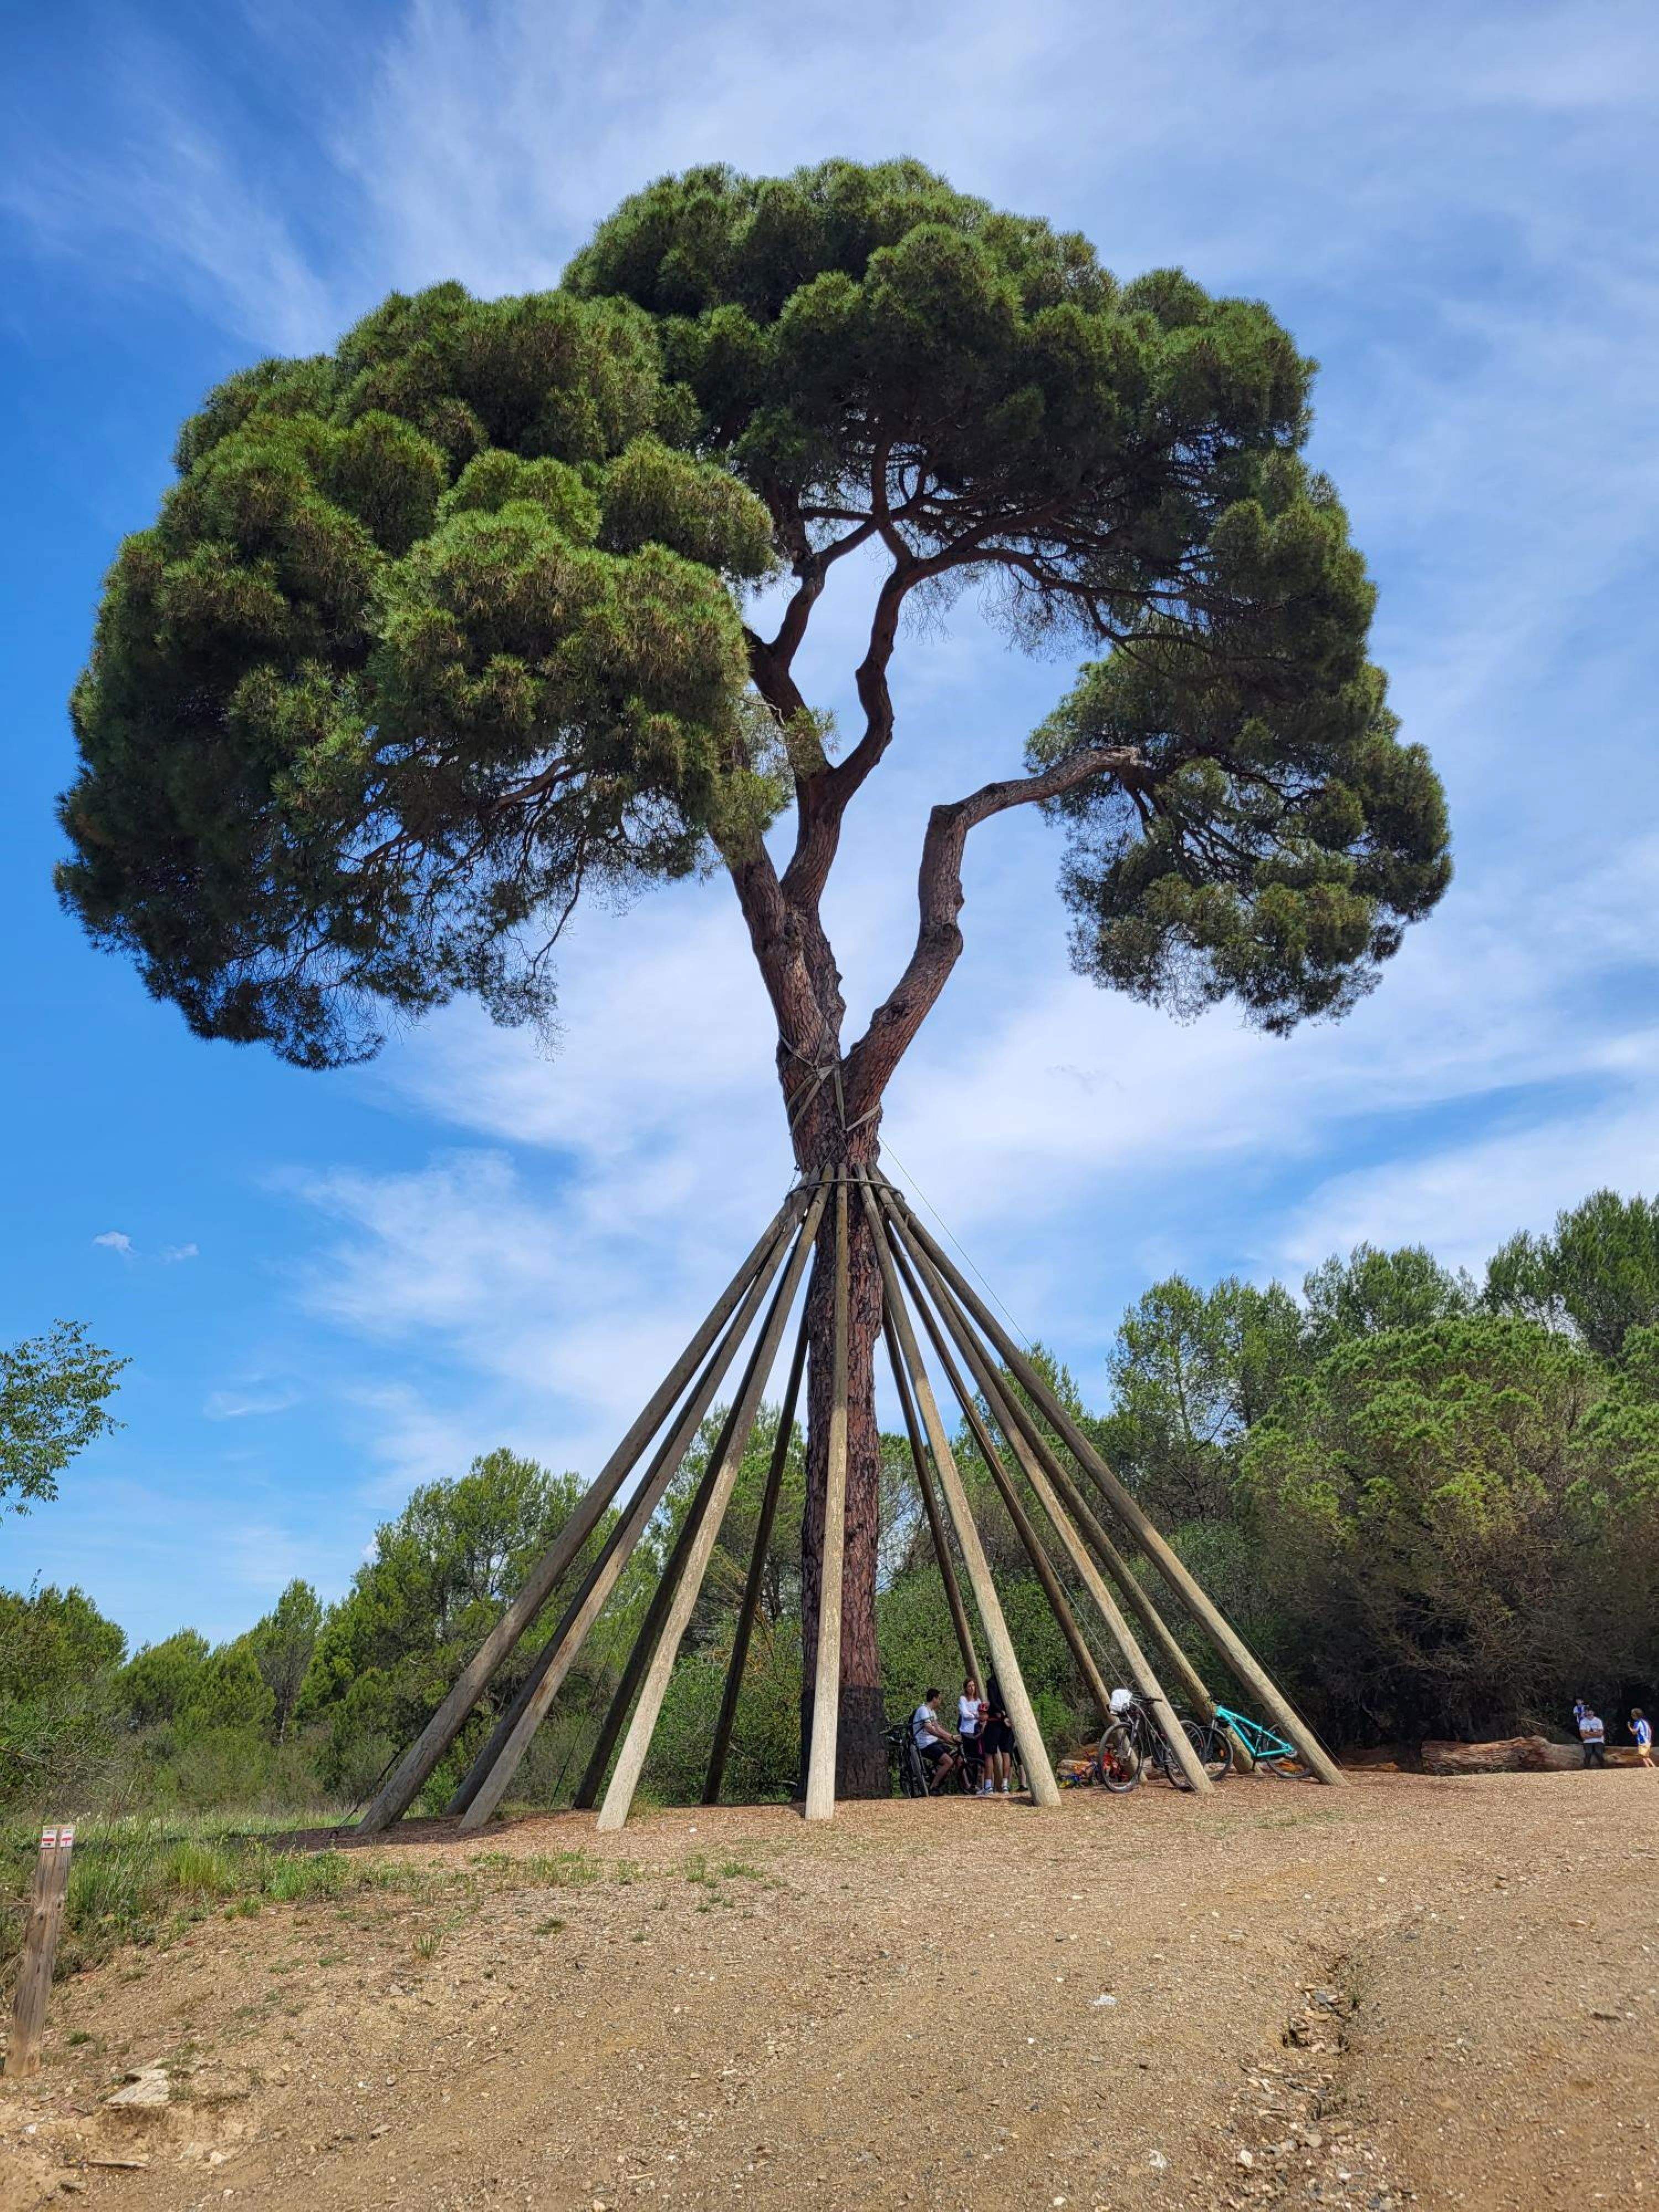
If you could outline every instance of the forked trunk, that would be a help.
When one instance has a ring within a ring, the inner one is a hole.
[[[874,1356],[882,1328],[881,1280],[867,1224],[855,1195],[850,1209],[847,1513],[842,1605],[841,1686],[836,1766],[837,1797],[886,1796],[890,1787],[877,1637],[876,1602],[879,1504],[879,1437],[874,1402]],[[809,1346],[806,1501],[802,1529],[803,1666],[801,1757],[803,1788],[812,1727],[832,1374],[835,1209],[831,1206],[820,1232],[806,1298]],[[829,1110],[797,1133],[798,1156],[804,1169],[875,1167],[878,1116],[845,1135],[837,1114]]]

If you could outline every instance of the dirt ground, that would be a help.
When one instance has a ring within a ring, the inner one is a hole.
[[[0,2208],[9,2212],[76,2195],[121,2212],[192,2207],[457,2212],[477,2205],[616,2212],[648,2206],[1103,2207],[1183,2212],[1263,2203],[1382,2212],[1406,2207],[1623,2209],[1659,2195],[1659,1774],[1625,1772],[1438,1779],[1369,1774],[1340,1793],[1279,1778],[1233,1779],[1202,1806],[1153,1786],[1125,1801],[1077,1791],[1055,1812],[967,1800],[845,1806],[828,1831],[775,1808],[654,1814],[604,1839],[582,1814],[524,1820],[479,1848],[434,1829],[380,1855],[432,1870],[413,1893],[380,1889],[204,1923],[165,1952],[126,1953],[57,1990],[46,2064],[23,2095],[0,2096]],[[171,2101],[125,2112],[105,2103],[127,2069],[166,2065]]]

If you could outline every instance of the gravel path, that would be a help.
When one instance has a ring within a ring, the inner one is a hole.
[[[58,1990],[48,2064],[29,2099],[0,2098],[0,2212],[79,2194],[139,2212],[184,2206],[442,2212],[507,2204],[580,2212],[647,2206],[1056,2207],[1196,2212],[1267,2203],[1363,2212],[1422,2207],[1625,2209],[1659,2193],[1659,2148],[1648,2116],[1659,2085],[1659,1775],[1614,1772],[1435,1780],[1372,1774],[1338,1794],[1290,1781],[1234,1779],[1203,1807],[1152,1787],[1126,1801],[1079,1791],[1054,1813],[973,1801],[844,1806],[827,1832],[776,1808],[655,1814],[605,1839],[579,1814],[520,1821],[479,1850],[436,1826],[373,1856],[418,1883],[204,1923],[163,1954],[131,1954]],[[102,2102],[126,2067],[166,2064],[172,2101],[123,2113]]]

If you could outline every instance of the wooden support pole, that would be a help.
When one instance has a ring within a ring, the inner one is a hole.
[[[1202,1795],[1214,1787],[1204,1764],[1066,1513],[1045,1468],[1021,1431],[999,1376],[938,1274],[915,1245],[907,1242],[902,1224],[890,1215],[890,1228],[901,1256],[908,1251],[960,1349],[1042,1507],[1121,1654],[1130,1676],[1192,1789]],[[1097,1692],[1103,1717],[1109,1717],[1109,1694],[1102,1684]]]
[[[744,1370],[738,1397],[723,1422],[697,1488],[643,1619],[573,1804],[579,1809],[591,1809],[602,1790],[612,1756],[689,1559],[721,1468],[732,1446],[739,1409],[747,1395],[770,1327],[770,1316]],[[774,1297],[784,1297],[787,1284]]]
[[[884,1310],[883,1327],[895,1384],[908,1439],[915,1469],[951,1615],[963,1658],[966,1675],[982,1684],[970,1628],[938,1501],[927,1465],[926,1452],[890,1316]]]
[[[57,1946],[60,1931],[76,1832],[73,1826],[43,1827],[34,1872],[22,1953],[18,1971],[4,2073],[9,2080],[33,2073],[40,2063],[40,2046],[45,2029]]]
[[[555,1632],[551,1650],[540,1656],[534,1693],[520,1705],[506,1740],[496,1748],[494,1735],[458,1794],[468,1797],[460,1823],[464,1832],[476,1830],[489,1818],[509,1784],[544,1716],[696,1437],[727,1368],[746,1335],[789,1247],[788,1231],[774,1245],[655,1459],[651,1477],[631,1500]]]
[[[831,1395],[827,1445],[823,1539],[820,1565],[811,1737],[808,1754],[804,1811],[806,1820],[831,1819],[834,1814],[841,1679],[842,1621],[848,1469],[848,1379],[850,1278],[848,1188],[844,1168],[836,1185],[834,1256]]]
[[[625,1823],[646,1761],[679,1647],[699,1596],[708,1563],[752,1431],[764,1389],[824,1210],[830,1185],[819,1182],[749,1369],[731,1425],[731,1440],[720,1462],[708,1504],[644,1677],[637,1703],[597,1819],[599,1831],[619,1830]]]
[[[1085,1638],[1052,1563],[1002,1462],[1000,1453],[970,1390],[951,1358],[942,1331],[896,1242],[894,1257],[915,1310],[920,1313],[942,1372],[963,1414],[978,1453],[987,1467],[1098,1712],[1103,1728],[1111,1719],[1110,1692],[1095,1656]]]
[[[1211,1640],[1221,1659],[1249,1695],[1259,1702],[1271,1723],[1295,1744],[1299,1754],[1321,1782],[1342,1787],[1346,1778],[1314,1735],[1068,1413],[1033,1364],[1021,1352],[900,1195],[890,1189],[890,1204],[997,1352],[1000,1359],[1065,1442],[1067,1450],[1091,1475],[1118,1516]]]
[[[652,1437],[663,1422],[778,1243],[798,1221],[806,1202],[805,1192],[797,1189],[788,1197],[579,1504],[553,1543],[542,1556],[425,1728],[384,1784],[358,1824],[358,1834],[379,1833],[405,1812],[449,1748],[499,1665],[510,1653],[579,1554]]]
[[[967,1316],[924,1255],[913,1249],[912,1255],[925,1272],[936,1304],[951,1322],[953,1336],[964,1328],[975,1349],[964,1353],[992,1407],[996,1424],[1012,1442],[1011,1425],[1018,1430],[1029,1450],[1038,1459],[1076,1529],[1158,1647],[1160,1660],[1204,1719],[1215,1719],[1216,1705],[1202,1677],[1159,1613],[1152,1598],[1106,1532],[1044,1432],[1016,1394],[1006,1389],[1001,1374],[974,1339]],[[1250,1771],[1255,1762],[1240,1737],[1232,1735],[1234,1765],[1240,1771]]]
[[[659,1503],[696,1432],[683,1407],[680,1417],[660,1440],[633,1497],[623,1508],[554,1632],[533,1658],[522,1682],[444,1809],[451,1818],[465,1813],[554,1667],[565,1658],[564,1638],[580,1608],[585,1604],[617,1545],[634,1547],[648,1517],[641,1504],[647,1497]],[[705,1414],[748,1323],[742,1319],[711,1352],[686,1404],[700,1406]]]
[[[861,1177],[861,1193],[882,1274],[884,1296],[922,1419],[997,1674],[1036,1806],[1057,1807],[1060,1794],[1023,1678],[988,1566],[902,1298],[874,1194],[867,1178]]]
[[[804,1312],[780,1413],[778,1428],[757,1524],[753,1549],[714,1736],[702,1801],[710,1806],[719,1803],[746,1661],[763,1583],[769,1548],[790,1449],[808,1341],[807,1321]]]
[[[729,1437],[729,1419],[701,1479],[671,1553],[648,1604],[573,1802],[575,1809],[592,1809],[603,1786],[614,1750],[624,1727],[654,1644],[682,1575]]]

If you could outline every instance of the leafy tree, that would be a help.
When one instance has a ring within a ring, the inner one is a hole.
[[[1361,1242],[1346,1259],[1334,1255],[1304,1279],[1310,1342],[1316,1353],[1328,1352],[1347,1338],[1388,1330],[1418,1328],[1473,1310],[1479,1300],[1475,1285],[1466,1272],[1448,1270],[1424,1247],[1413,1245],[1384,1251]]]
[[[113,1751],[116,1705],[112,1680],[126,1648],[123,1631],[102,1615],[77,1587],[64,1590],[50,1586],[21,1593],[0,1590],[0,1803],[40,1803],[51,1793],[80,1786]]]
[[[88,1342],[83,1325],[60,1321],[46,1334],[0,1348],[0,1505],[13,1493],[14,1510],[25,1512],[31,1503],[54,1499],[60,1472],[79,1451],[118,1425],[106,1408],[126,1362]]]
[[[1593,1350],[1609,1360],[1620,1357],[1628,1331],[1659,1323],[1659,1202],[1636,1196],[1628,1200],[1605,1188],[1558,1215],[1553,1235],[1539,1237],[1521,1231],[1495,1255],[1489,1265],[1486,1292],[1487,1303],[1498,1310],[1524,1313],[1551,1326],[1572,1328]]]
[[[1313,365],[1259,302],[1212,296],[1173,270],[1119,283],[1083,239],[962,195],[915,162],[831,163],[769,180],[706,167],[653,185],[603,223],[556,292],[483,303],[452,283],[385,302],[322,357],[264,362],[228,380],[185,427],[159,520],[122,547],[72,710],[83,767],[64,805],[63,896],[98,941],[125,951],[201,1035],[266,1042],[302,1066],[331,1066],[374,1050],[386,1020],[471,990],[503,1021],[548,1013],[552,949],[583,896],[633,891],[712,863],[736,894],[778,1027],[776,1066],[800,1165],[875,1159],[884,1090],[959,957],[964,843],[975,826],[1017,805],[1047,807],[1068,835],[1062,878],[1078,966],[1101,983],[1186,1012],[1228,997],[1270,1031],[1347,1008],[1443,890],[1449,872],[1441,789],[1421,749],[1402,744],[1366,646],[1373,592],[1333,487],[1304,462]],[[1024,770],[952,797],[948,740],[921,857],[915,943],[861,1037],[853,1038],[822,904],[848,811],[896,734],[890,673],[903,617],[974,587],[1019,647],[1080,643],[1095,657],[1027,746]],[[872,1377],[881,1294],[863,1219],[854,1231],[841,1788],[884,1790],[876,1623],[881,1459]],[[868,583],[870,622],[855,676],[860,721],[842,753],[799,685],[799,653],[831,569],[846,562]],[[814,1271],[804,1583],[807,1666],[815,1645],[831,1286]],[[763,833],[793,801],[793,844],[780,866]]]
[[[270,1729],[275,1717],[276,1698],[264,1678],[249,1638],[243,1638],[215,1650],[203,1663],[177,1717],[185,1735],[199,1735],[210,1730],[239,1731],[263,1735]]]
[[[135,1726],[144,1727],[175,1721],[197,1696],[210,1654],[206,1639],[194,1630],[185,1629],[159,1643],[142,1647],[123,1670],[120,1686],[123,1702]]]
[[[580,1477],[551,1475],[536,1463],[502,1448],[477,1458],[465,1475],[417,1487],[399,1515],[377,1530],[373,1556],[359,1569],[345,1597],[327,1610],[317,1637],[295,1713],[301,1723],[324,1722],[330,1731],[323,1774],[331,1785],[359,1792],[373,1780],[393,1749],[425,1721],[536,1559],[553,1539],[582,1492]],[[612,1659],[611,1642],[635,1620],[641,1568],[623,1580],[617,1620],[583,1655],[587,1667],[601,1670]],[[551,1619],[520,1648],[517,1668],[494,1686],[497,1698],[509,1697]],[[612,1523],[607,1517],[575,1563],[572,1576],[580,1579]],[[448,1768],[434,1788],[441,1793]]]
[[[1243,1451],[1243,1477],[1281,1607],[1280,1642],[1340,1739],[1502,1733],[1552,1711],[1575,1681],[1614,1679],[1652,1662],[1659,1528],[1659,1400],[1638,1379],[1611,1396],[1608,1373],[1586,1348],[1519,1318],[1464,1313],[1423,1327],[1352,1338],[1288,1387],[1277,1410],[1252,1431]]]
[[[1240,1448],[1251,1425],[1265,1413],[1288,1377],[1304,1365],[1303,1314],[1284,1286],[1275,1282],[1264,1291],[1230,1276],[1206,1293],[1178,1274],[1157,1284],[1126,1314],[1108,1364],[1116,1403],[1106,1443],[1155,1516],[1173,1526],[1225,1516]]]
[[[258,1671],[271,1696],[276,1741],[283,1741],[307,1671],[322,1622],[322,1607],[315,1592],[307,1583],[296,1578],[285,1589],[272,1612],[263,1618],[249,1633],[249,1641]]]

